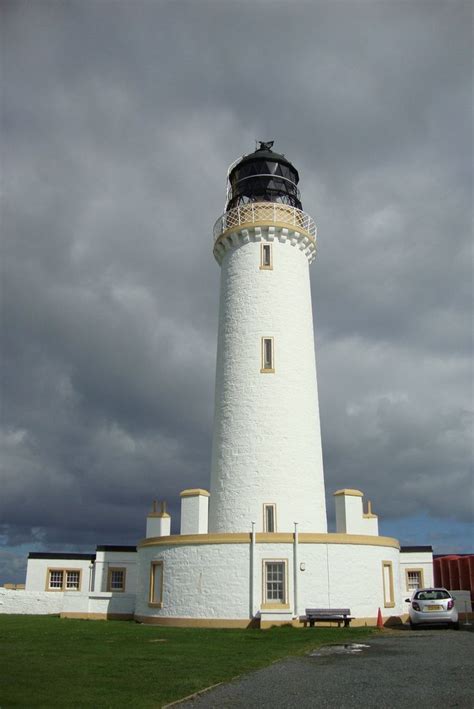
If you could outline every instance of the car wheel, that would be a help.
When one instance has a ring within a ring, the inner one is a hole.
[[[411,630],[415,630],[417,629],[417,625],[410,620],[410,626]]]
[[[457,630],[459,630],[459,623],[458,621],[456,622],[451,623],[451,625],[452,629]]]

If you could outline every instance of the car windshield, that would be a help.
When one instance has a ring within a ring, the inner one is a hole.
[[[423,590],[416,593],[414,599],[424,601],[433,600],[439,600],[448,599],[452,597],[450,595],[446,590],[433,589],[431,590]]]

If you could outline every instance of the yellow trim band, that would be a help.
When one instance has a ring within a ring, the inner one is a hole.
[[[202,489],[185,489],[180,493],[180,497],[188,497],[199,496],[199,495],[203,496],[210,497],[210,493],[206,490]]]
[[[364,496],[362,492],[358,490],[354,489],[342,489],[333,493],[333,496],[341,496],[339,495],[352,496],[362,497]]]
[[[152,537],[141,540],[138,544],[138,548],[153,546],[209,545],[216,544],[251,544],[251,532],[248,533],[224,533],[181,535],[173,535],[165,537]],[[389,537],[370,535],[362,535],[335,533],[299,533],[298,538],[299,544],[335,544],[358,545],[391,547],[399,550],[400,546],[398,539]],[[256,533],[256,543],[294,544],[294,533]]]

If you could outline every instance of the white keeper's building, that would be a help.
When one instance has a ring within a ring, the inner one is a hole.
[[[210,490],[190,489],[181,492],[181,527],[179,535],[170,535],[170,519],[165,505],[155,506],[146,519],[146,536],[134,547],[99,546],[94,554],[30,553],[25,590],[0,589],[0,612],[55,613],[71,617],[133,617],[141,622],[171,625],[237,627],[286,623],[298,624],[306,608],[349,608],[357,624],[375,624],[379,607],[385,619],[406,614],[405,599],[416,586],[433,585],[432,547],[400,547],[398,540],[378,535],[378,519],[358,489],[335,490],[336,531],[328,534],[327,527],[309,269],[316,256],[316,226],[311,216],[302,210],[298,188],[299,174],[286,157],[271,150],[274,143],[261,143],[259,149],[235,162],[229,170],[226,210],[214,226],[213,253],[221,271],[214,424]]]

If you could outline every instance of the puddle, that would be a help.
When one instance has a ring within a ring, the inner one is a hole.
[[[309,657],[322,657],[330,655],[353,654],[361,653],[362,651],[370,646],[366,644],[349,643],[347,644],[339,644],[324,646],[317,649],[309,653]]]

